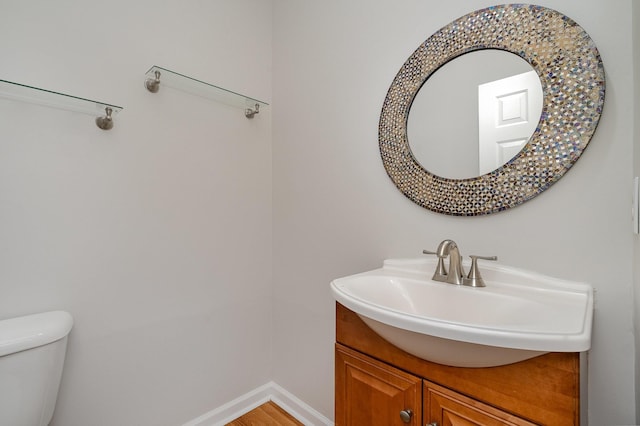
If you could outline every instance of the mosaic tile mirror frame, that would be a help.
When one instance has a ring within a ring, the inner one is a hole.
[[[460,216],[475,216],[499,212],[519,205],[541,193],[562,177],[578,159],[588,144],[597,126],[604,102],[605,88],[604,68],[596,46],[589,36],[576,22],[554,10],[534,5],[510,4],[491,7],[473,12],[452,22],[427,39],[406,61],[391,84],[384,102],[379,123],[379,146],[383,163],[388,175],[403,194],[418,205],[438,213]],[[407,122],[412,102],[422,86],[433,73],[446,63],[466,53],[485,49],[498,49],[516,54],[529,63],[539,76],[543,93],[543,108],[538,126],[522,150],[504,165],[489,173],[474,178],[462,179],[444,178],[429,172],[414,157],[407,138]]]

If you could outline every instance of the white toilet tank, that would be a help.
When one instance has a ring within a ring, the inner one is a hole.
[[[55,406],[66,352],[67,336],[73,325],[73,319],[69,313],[62,311],[55,311],[2,320],[0,320],[0,426],[47,426],[51,420]]]

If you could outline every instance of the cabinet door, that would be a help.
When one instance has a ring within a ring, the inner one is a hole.
[[[535,424],[470,398],[464,396],[453,391],[424,380],[424,403],[425,423],[429,425],[446,426],[502,426],[506,425],[521,426],[530,426]]]
[[[421,425],[422,413],[422,379],[375,360],[367,356],[340,345],[336,345],[336,410],[336,426],[391,426],[396,425],[403,426],[408,425],[417,426]]]

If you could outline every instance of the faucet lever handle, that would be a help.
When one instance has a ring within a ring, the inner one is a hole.
[[[497,256],[489,256],[469,255],[472,261],[470,270],[468,276],[463,281],[463,285],[475,287],[484,287],[486,286],[480,272],[478,265],[478,259],[494,261],[498,260]]]
[[[492,261],[496,261],[498,260],[497,256],[485,256],[473,255],[468,256],[472,259],[472,262],[475,259],[479,259]]]
[[[436,252],[430,251],[425,249],[424,251],[423,249],[423,254],[432,254],[438,256],[438,261],[436,269],[432,278],[432,279],[437,281],[441,281],[447,276],[447,272],[444,263],[444,258],[441,256]]]

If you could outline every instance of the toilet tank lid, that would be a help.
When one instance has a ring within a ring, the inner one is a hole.
[[[3,356],[44,345],[64,338],[70,331],[73,325],[73,319],[71,315],[64,311],[53,311],[7,319],[0,321],[0,356]]]

